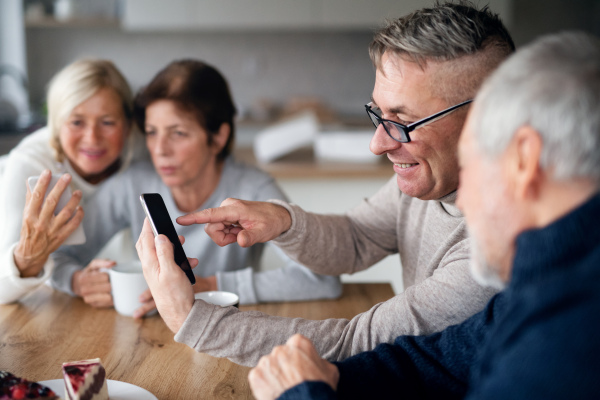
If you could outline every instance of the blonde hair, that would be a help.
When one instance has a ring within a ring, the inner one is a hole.
[[[91,97],[101,89],[106,88],[112,88],[122,100],[123,113],[127,121],[129,130],[126,144],[121,153],[121,163],[122,167],[126,166],[131,160],[135,138],[134,132],[130,132],[134,126],[132,122],[132,111],[133,97],[129,85],[123,76],[111,61],[105,60],[83,59],[68,65],[55,75],[50,82],[47,99],[48,107],[48,127],[50,131],[50,144],[55,152],[55,158],[60,162],[64,161],[65,154],[60,143],[59,136],[60,128],[74,108]]]

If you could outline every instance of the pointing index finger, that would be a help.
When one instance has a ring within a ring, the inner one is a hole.
[[[175,220],[178,224],[186,226],[194,224],[200,224],[222,222],[231,224],[236,222],[240,219],[239,213],[231,207],[225,207],[211,208],[206,209],[179,217]]]

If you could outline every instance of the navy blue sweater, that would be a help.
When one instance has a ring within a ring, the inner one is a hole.
[[[596,195],[580,207],[545,228],[527,231],[519,235],[510,286],[492,299],[484,310],[464,322],[433,335],[416,337],[400,336],[391,344],[379,345],[375,350],[359,354],[337,364],[340,370],[340,381],[336,392],[323,382],[307,382],[290,389],[280,399],[390,398],[449,399],[600,399],[600,195]]]

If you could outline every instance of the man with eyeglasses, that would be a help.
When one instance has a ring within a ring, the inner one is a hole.
[[[598,338],[600,306],[600,114],[600,39],[580,32],[562,32],[541,38],[521,49],[494,72],[477,95],[462,133],[459,146],[461,182],[457,202],[464,213],[472,234],[473,272],[481,280],[506,289],[491,299],[484,310],[465,321],[430,336],[400,336],[393,342],[334,364],[321,359],[309,341],[297,334],[262,360],[248,375],[252,390],[257,400],[284,399],[496,399],[509,400],[600,399],[600,342]]]
[[[444,4],[420,10],[392,22],[376,34],[369,50],[376,69],[375,85],[367,111],[376,128],[370,147],[374,154],[386,154],[396,175],[381,190],[345,215],[317,215],[283,202],[251,202],[234,199],[226,199],[219,208],[205,210],[176,219],[182,225],[209,223],[205,230],[219,246],[236,242],[243,247],[272,240],[293,258],[318,273],[332,275],[356,272],[367,268],[390,254],[398,253],[401,258],[405,291],[350,320],[332,319],[321,321],[282,318],[255,313],[243,313],[234,308],[219,308],[195,299],[177,267],[171,270],[164,260],[158,261],[150,229],[145,227],[136,246],[157,308],[179,342],[185,343],[199,351],[247,365],[255,365],[260,357],[298,332],[313,341],[319,354],[329,360],[341,360],[382,343],[391,343],[399,335],[433,333],[463,321],[483,308],[497,290],[477,284],[469,274],[469,244],[464,218],[455,204],[458,183],[457,144],[469,104],[483,80],[515,49],[512,40],[497,16],[486,8],[479,10],[466,2]]]

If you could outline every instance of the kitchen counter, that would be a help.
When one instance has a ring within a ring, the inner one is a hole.
[[[239,147],[234,150],[234,156],[239,160],[258,167],[267,172],[277,179],[309,179],[313,178],[317,179],[372,178],[390,178],[394,173],[390,162],[385,156],[381,156],[379,162],[371,163],[331,162],[316,159],[312,147],[308,147],[302,148],[279,159],[273,162],[265,164],[258,164],[251,147]]]

